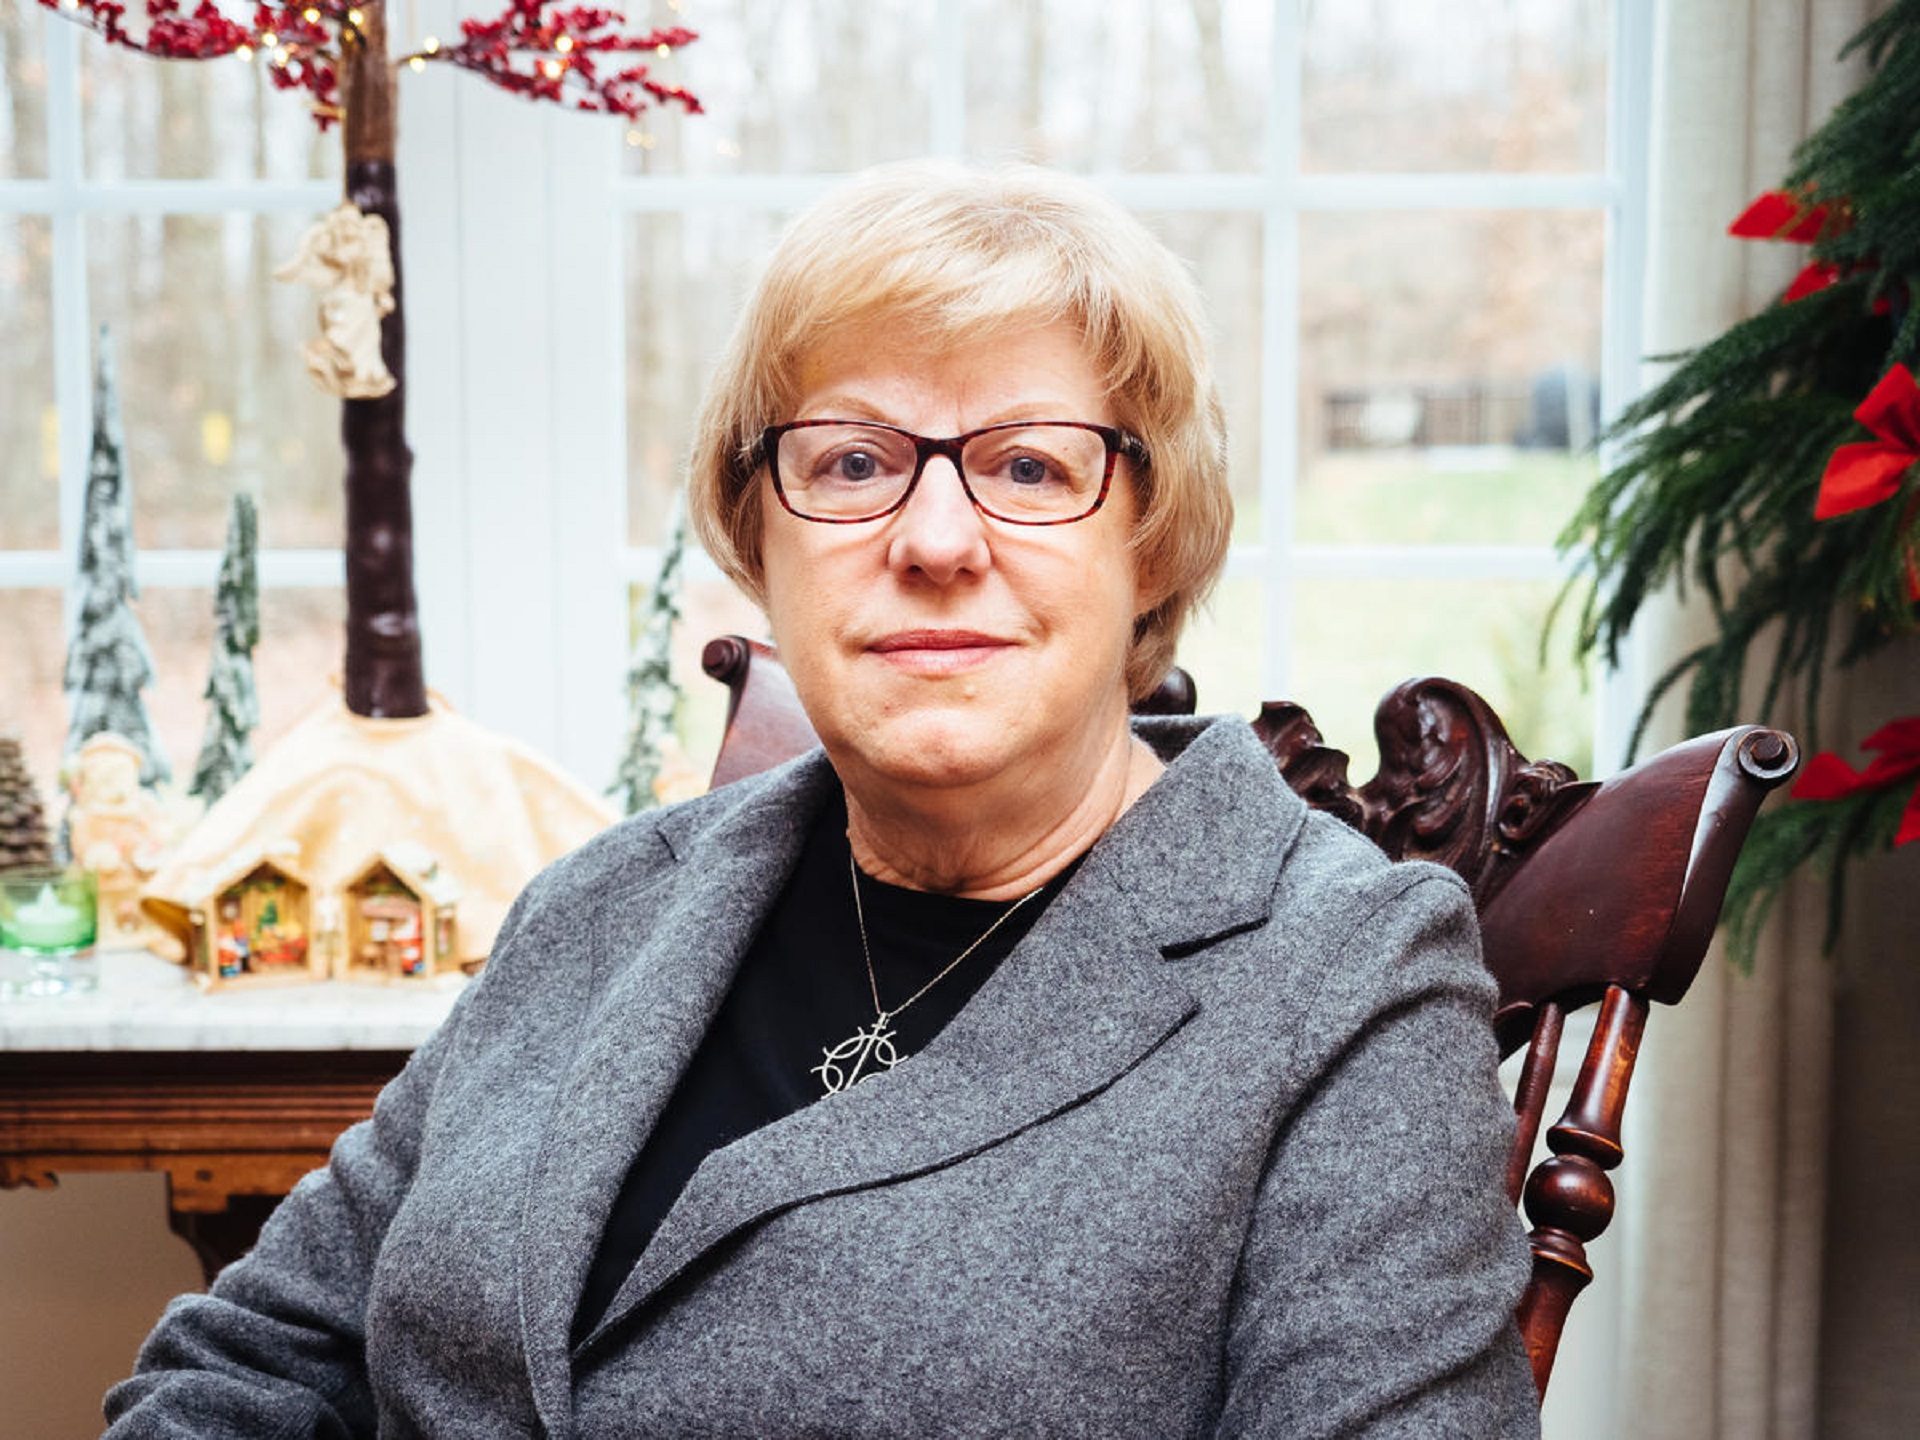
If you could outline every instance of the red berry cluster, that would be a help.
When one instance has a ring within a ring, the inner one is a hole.
[[[461,42],[426,58],[441,59],[483,74],[504,89],[536,99],[572,105],[575,109],[636,117],[653,102],[680,104],[689,115],[703,112],[700,102],[690,91],[655,80],[644,62],[603,73],[599,56],[677,48],[698,38],[695,32],[681,27],[667,27],[637,34],[622,33],[626,18],[621,12],[589,4],[555,9],[549,0],[512,0],[494,20],[463,20]]]
[[[677,26],[629,35],[623,12],[588,4],[556,9],[551,0],[512,0],[495,20],[464,20],[458,44],[419,52],[407,59],[451,64],[481,74],[502,88],[524,96],[632,118],[656,102],[679,104],[689,114],[702,113],[700,102],[690,91],[655,80],[644,62],[601,71],[607,56],[676,48],[697,39],[696,32]],[[213,0],[199,0],[189,12],[180,0],[143,0],[147,27],[136,35],[125,26],[127,5],[118,0],[38,0],[44,8],[64,12],[116,44],[161,58],[212,59],[254,47],[266,53],[270,80],[277,89],[306,91],[312,98],[314,118],[323,130],[340,118],[341,47],[354,39],[351,0],[258,0],[249,23],[229,18]]]

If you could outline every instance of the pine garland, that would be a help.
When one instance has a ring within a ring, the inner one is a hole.
[[[1686,727],[1697,734],[1735,723],[1755,643],[1776,641],[1765,670],[1760,713],[1772,716],[1788,683],[1801,684],[1800,734],[1810,748],[1818,743],[1817,712],[1823,677],[1920,631],[1920,464],[1909,464],[1881,500],[1816,519],[1838,448],[1886,437],[1864,428],[1855,411],[1896,368],[1920,369],[1920,2],[1898,0],[1842,51],[1865,53],[1871,78],[1799,147],[1781,193],[1763,199],[1794,220],[1778,238],[1811,241],[1810,265],[1779,300],[1705,345],[1669,359],[1677,368],[1625,411],[1609,435],[1622,445],[1619,462],[1598,481],[1559,542],[1580,558],[1567,594],[1584,589],[1575,642],[1578,653],[1617,665],[1626,636],[1646,601],[1668,584],[1705,594],[1718,626],[1715,637],[1679,658],[1651,687],[1628,746],[1636,754],[1655,704],[1685,680]],[[1726,913],[1736,957],[1750,962],[1755,938],[1782,879],[1811,862],[1832,878],[1828,944],[1833,943],[1846,861],[1891,846],[1910,783],[1795,804],[1758,822],[1729,891]]]
[[[1822,946],[1829,953],[1837,941],[1844,910],[1846,865],[1853,860],[1889,849],[1908,799],[1905,789],[1897,787],[1867,791],[1833,801],[1791,803],[1763,814],[1755,822],[1729,885],[1722,912],[1729,954],[1742,971],[1751,972],[1759,935],[1786,880],[1803,865],[1812,864],[1828,883],[1826,915]]]

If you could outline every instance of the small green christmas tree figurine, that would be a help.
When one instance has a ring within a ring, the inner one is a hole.
[[[251,654],[259,639],[256,506],[250,494],[235,493],[231,503],[226,542],[215,594],[216,623],[209,676],[204,693],[209,705],[207,724],[188,793],[211,802],[219,799],[252,765],[250,737],[260,718]]]
[[[51,850],[42,801],[25,763],[21,743],[15,736],[0,736],[0,870],[51,864]]]
[[[143,756],[141,784],[151,786],[169,778],[172,771],[154,738],[142,691],[155,675],[151,653],[130,603],[137,595],[128,485],[124,465],[124,446],[111,344],[104,326],[100,332],[94,396],[94,430],[78,565],[79,607],[66,658],[64,685],[69,701],[69,723],[65,754],[70,760],[86,739],[103,730],[118,733],[139,747]]]
[[[673,626],[680,616],[681,575],[686,539],[684,510],[676,503],[660,568],[647,602],[646,616],[632,656],[627,682],[631,719],[628,741],[611,793],[620,799],[625,813],[630,815],[658,804],[655,788],[664,764],[665,747],[672,736],[682,693],[671,671],[671,643]]]

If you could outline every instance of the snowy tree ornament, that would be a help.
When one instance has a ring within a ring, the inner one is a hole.
[[[633,651],[627,679],[630,713],[629,737],[613,786],[609,789],[629,815],[658,805],[657,785],[668,764],[682,691],[672,674],[671,651],[672,629],[681,614],[680,596],[687,523],[682,505],[676,500],[660,568],[648,598],[643,626]]]
[[[79,600],[65,662],[64,685],[69,704],[69,725],[64,754],[70,761],[89,737],[106,730],[119,734],[138,747],[142,756],[140,782],[148,787],[170,779],[171,769],[155,739],[142,691],[154,676],[153,658],[130,602],[138,596],[123,437],[111,342],[106,327],[100,329],[94,396],[94,426],[76,583]]]
[[[239,491],[232,498],[224,553],[215,591],[215,627],[209,677],[203,694],[209,703],[207,723],[188,794],[213,802],[219,799],[253,764],[250,738],[260,719],[251,652],[259,641],[259,602],[257,560],[257,510],[251,495]]]

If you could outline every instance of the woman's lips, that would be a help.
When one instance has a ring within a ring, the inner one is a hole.
[[[898,631],[874,642],[867,648],[893,667],[915,674],[934,676],[954,674],[985,664],[1002,651],[1011,648],[1012,642],[1002,638],[968,630],[927,630]]]

